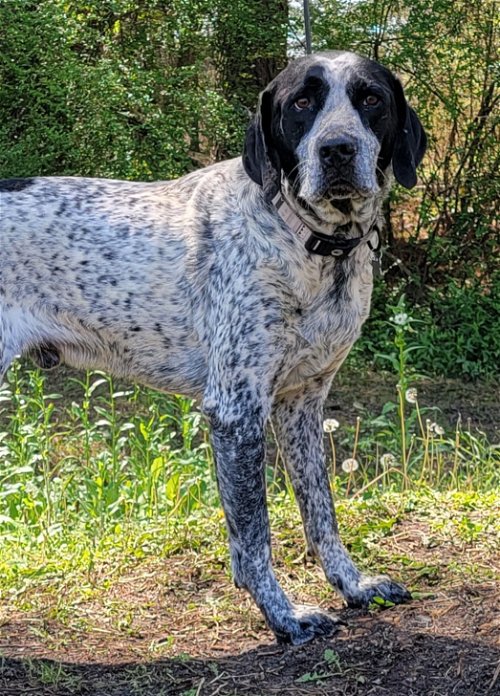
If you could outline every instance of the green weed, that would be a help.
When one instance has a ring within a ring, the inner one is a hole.
[[[419,404],[417,384],[422,377],[413,366],[412,357],[421,350],[415,325],[419,323],[410,314],[403,295],[396,304],[390,307],[393,316],[387,323],[392,333],[392,349],[378,355],[379,359],[389,365],[398,378],[395,387],[395,400],[385,403],[379,416],[374,417],[368,414],[364,423],[359,416],[355,424],[342,427],[336,419],[326,419],[323,425],[329,439],[334,490],[358,496],[368,494],[372,488],[402,490],[424,485],[437,490],[462,489],[475,489],[490,490],[500,484],[500,446],[489,443],[485,435],[464,427],[459,418],[453,432],[446,432],[445,427],[425,416],[435,408],[423,407]],[[353,453],[338,466],[339,449]]]

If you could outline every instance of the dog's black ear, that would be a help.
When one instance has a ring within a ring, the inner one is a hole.
[[[246,172],[254,182],[262,186],[266,200],[270,201],[279,190],[280,186],[281,169],[278,155],[272,143],[273,93],[272,89],[268,88],[261,93],[257,111],[247,130],[243,154],[243,164]]]
[[[399,119],[392,161],[394,175],[399,184],[408,189],[413,188],[417,182],[416,169],[423,157],[427,146],[427,138],[422,125],[416,113],[408,104],[404,95],[402,86],[399,80],[395,79],[395,95]]]

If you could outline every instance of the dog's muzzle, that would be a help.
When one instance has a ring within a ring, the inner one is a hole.
[[[361,183],[359,174],[357,170],[360,147],[357,140],[349,136],[338,136],[324,140],[318,149],[318,156],[321,168],[323,183],[321,196],[328,200],[358,197],[364,197],[374,193]]]

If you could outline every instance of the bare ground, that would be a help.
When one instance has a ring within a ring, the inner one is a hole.
[[[431,696],[486,696],[500,694],[500,597],[494,581],[499,559],[493,545],[458,542],[452,538],[430,541],[426,524],[417,516],[408,516],[384,543],[391,560],[387,569],[395,575],[402,575],[395,558],[412,558],[405,571],[405,579],[419,597],[407,605],[364,613],[343,608],[340,600],[327,591],[318,567],[289,566],[278,560],[278,574],[290,593],[334,611],[346,623],[335,636],[299,648],[276,646],[249,598],[231,586],[223,560],[205,566],[194,551],[184,551],[164,560],[139,562],[115,578],[105,590],[69,603],[66,612],[59,610],[65,594],[64,578],[54,579],[54,587],[39,588],[38,608],[19,611],[5,602],[0,617],[0,695],[5,696],[220,696],[310,695]],[[104,586],[105,567],[94,576],[94,584]]]

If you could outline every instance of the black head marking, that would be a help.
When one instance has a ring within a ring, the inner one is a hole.
[[[410,107],[405,98],[402,86],[398,79],[394,77],[394,93],[399,117],[392,161],[393,169],[396,180],[407,189],[414,187],[417,182],[416,169],[420,163],[425,153],[427,145],[427,137],[422,125],[415,111]]]
[[[271,85],[265,90],[260,95],[258,108],[253,120],[248,128],[245,141],[243,156],[243,163],[245,170],[253,181],[263,187],[264,193],[267,200],[271,200],[279,189],[281,170],[278,157],[271,141],[271,124],[273,109],[273,89]]]
[[[359,60],[355,75],[348,85],[347,90],[353,104],[360,114],[363,124],[374,132],[381,144],[378,166],[380,171],[385,171],[392,161],[393,169],[397,181],[407,188],[412,188],[416,183],[416,169],[422,159],[426,149],[427,139],[423,128],[415,112],[407,103],[401,83],[390,70],[372,60],[365,58]],[[380,100],[376,106],[367,108],[362,105],[367,95],[374,95]]]
[[[34,182],[34,178],[13,178],[7,179],[0,180],[0,192],[17,192],[22,191],[26,189],[31,186]]]
[[[328,87],[322,67],[316,63],[314,56],[295,60],[271,82],[268,88],[261,93],[257,112],[248,129],[243,154],[243,164],[248,175],[257,183],[263,187],[266,199],[270,201],[279,189],[281,172],[293,179],[296,174],[297,160],[295,150],[304,134],[311,128],[318,113],[325,101],[328,93]],[[294,107],[295,102],[302,97],[310,99],[311,107],[301,110]]]

